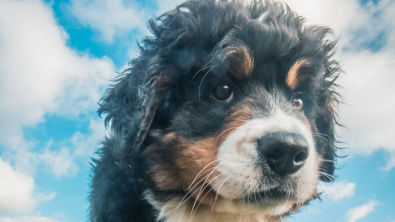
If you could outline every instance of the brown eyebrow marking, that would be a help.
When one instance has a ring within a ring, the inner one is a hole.
[[[288,72],[286,78],[286,83],[292,90],[296,88],[300,83],[304,81],[304,80],[303,76],[300,76],[298,72],[301,67],[308,67],[311,65],[309,61],[305,59],[299,59],[294,63]]]
[[[233,75],[239,79],[242,79],[248,76],[252,71],[254,66],[254,62],[253,58],[249,52],[248,48],[245,46],[235,46],[237,47],[232,47],[226,54],[227,59],[228,57],[229,66],[229,70]]]

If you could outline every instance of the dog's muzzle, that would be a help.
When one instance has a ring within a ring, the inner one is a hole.
[[[281,176],[291,175],[297,172],[304,164],[308,156],[309,152],[308,144],[306,140],[303,136],[297,134],[291,133],[277,132],[275,133],[268,134],[258,139],[257,144],[258,153],[260,161],[263,166],[269,166],[270,170],[276,173]]]

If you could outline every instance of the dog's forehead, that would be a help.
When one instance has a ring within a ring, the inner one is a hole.
[[[241,26],[234,27],[224,35],[222,39],[217,43],[212,52],[211,64],[214,66],[222,66],[231,74],[235,77],[240,80],[250,76],[256,76],[260,78],[267,78],[274,75],[278,76],[280,71],[285,75],[293,68],[292,73],[296,73],[303,63],[303,67],[307,67],[306,64],[313,66],[312,62],[308,61],[311,58],[317,57],[318,50],[305,50],[305,38],[299,27],[284,25],[283,29],[278,30],[270,28],[268,25],[258,21],[250,21]],[[289,83],[296,83],[290,79]],[[301,64],[300,61],[306,61]],[[309,46],[312,48],[315,46]]]

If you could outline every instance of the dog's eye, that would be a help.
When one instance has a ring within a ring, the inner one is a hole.
[[[293,107],[294,107],[299,110],[301,110],[303,107],[303,100],[299,98],[295,99],[293,99],[292,103]]]
[[[231,101],[233,98],[233,91],[230,86],[226,85],[220,85],[215,88],[212,94],[213,98],[217,101],[222,102],[226,101],[227,102]]]
[[[292,104],[295,109],[299,110],[303,109],[303,98],[304,98],[302,93],[296,93],[295,95],[294,93],[292,100]]]

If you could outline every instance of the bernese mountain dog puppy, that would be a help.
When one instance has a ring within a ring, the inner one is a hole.
[[[100,157],[94,160],[94,172],[90,197],[90,214],[92,222],[226,222],[230,221],[267,222],[281,221],[285,217],[317,197],[317,184],[319,180],[328,181],[333,180],[334,164],[336,159],[335,134],[337,94],[335,81],[340,71],[338,64],[332,57],[335,45],[330,28],[305,25],[303,19],[290,10],[286,5],[269,1],[254,1],[248,4],[235,0],[191,0],[149,22],[149,27],[153,35],[145,38],[140,44],[140,55],[131,62],[131,67],[114,82],[100,102],[99,114],[105,114],[105,121],[110,130],[99,152]]]

